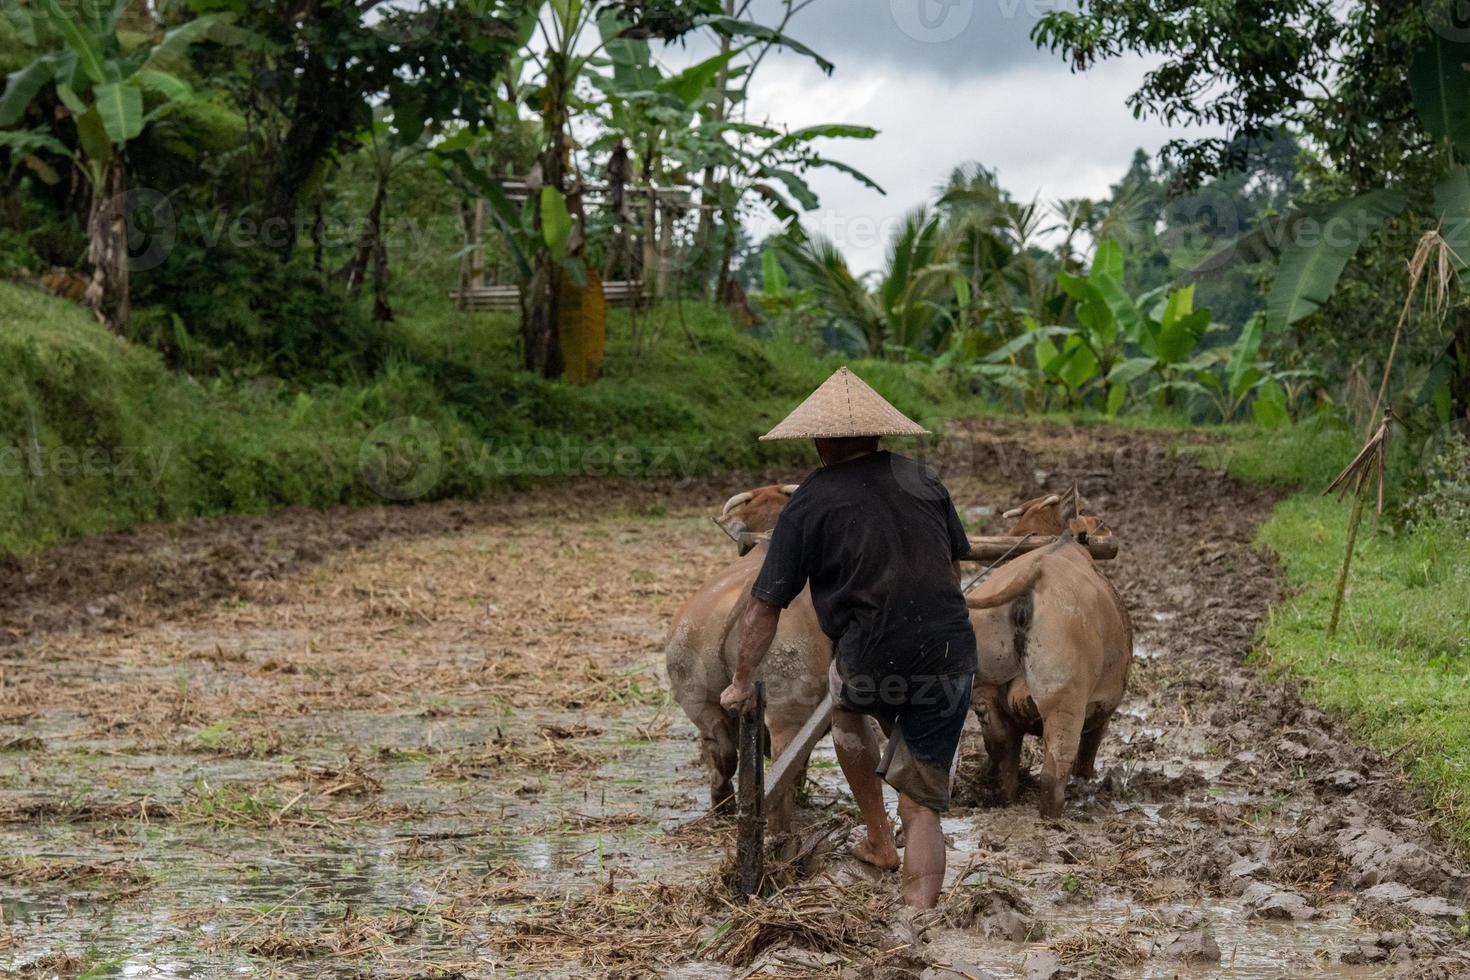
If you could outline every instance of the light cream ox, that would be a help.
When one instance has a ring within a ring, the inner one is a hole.
[[[737,720],[720,707],[719,698],[732,679],[737,657],[741,621],[766,553],[766,542],[741,536],[769,532],[796,485],[774,485],[736,494],[725,504],[716,522],[740,544],[741,556],[698,589],[676,612],[665,647],[666,666],[674,698],[698,730],[701,758],[709,774],[711,806],[727,810],[733,803],[733,778],[737,764]],[[766,721],[773,755],[778,758],[825,697],[831,644],[817,622],[809,591],[805,589],[781,616],[773,643],[754,678],[766,682]],[[774,833],[788,828],[797,789],[791,789],[768,809],[768,824]],[[805,782],[799,773],[793,787]]]

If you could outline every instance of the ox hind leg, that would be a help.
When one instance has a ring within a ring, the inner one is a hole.
[[[997,792],[1003,805],[1009,805],[1015,802],[1019,792],[1020,765],[1024,732],[1009,717],[1003,707],[999,688],[987,685],[982,689],[977,685],[975,712],[980,722],[988,759],[982,779],[985,785]]]
[[[1100,720],[1094,721],[1091,728],[1084,729],[1081,736],[1078,753],[1074,766],[1073,773],[1077,778],[1088,780],[1095,778],[1096,772],[1096,757],[1108,726],[1110,716],[1104,716]]]
[[[1000,745],[999,778],[998,787],[1003,803],[1008,806],[1014,803],[1019,796],[1021,763],[1024,737],[1024,733],[1020,726],[1004,715],[999,715],[997,721],[1003,732]],[[991,751],[988,744],[987,751]]]
[[[1064,809],[1067,781],[1078,758],[1084,719],[1083,711],[1071,705],[1060,705],[1043,714],[1044,758],[1040,782],[1039,811],[1043,818],[1054,819],[1060,817]]]

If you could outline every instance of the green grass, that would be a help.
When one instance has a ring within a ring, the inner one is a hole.
[[[1291,594],[1271,615],[1261,635],[1260,656],[1274,675],[1298,679],[1306,699],[1344,719],[1367,742],[1389,755],[1422,787],[1448,830],[1463,847],[1470,848],[1470,600],[1470,548],[1459,530],[1434,525],[1405,530],[1374,520],[1371,507],[1360,535],[1339,632],[1329,640],[1327,628],[1345,545],[1350,504],[1321,496],[1321,490],[1356,451],[1356,437],[1346,432],[1301,426],[1282,430],[1242,430],[1233,438],[1228,468],[1242,478],[1279,485],[1299,485],[1300,491],[1281,502],[1258,534],[1260,543],[1280,556]]]
[[[611,321],[604,378],[584,389],[528,374],[518,366],[513,317],[459,313],[430,291],[398,297],[400,317],[382,336],[387,355],[372,376],[289,383],[273,377],[191,377],[169,369],[152,349],[112,336],[77,305],[10,283],[0,282],[0,448],[0,553],[36,550],[59,540],[146,522],[301,505],[367,504],[388,499],[466,497],[580,475],[679,476],[780,463],[797,474],[814,463],[805,444],[757,442],[757,438],[843,361],[789,344],[761,342],[713,307],[685,303],[682,315],[671,304],[642,315],[643,345],[635,355],[629,313],[619,310]],[[928,423],[970,410],[945,383],[915,368],[855,360],[851,365],[901,408]]]

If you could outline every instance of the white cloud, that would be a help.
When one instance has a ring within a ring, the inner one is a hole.
[[[822,152],[864,171],[888,191],[885,197],[834,171],[813,172],[811,182],[821,197],[822,208],[808,216],[805,224],[836,239],[857,272],[881,266],[889,228],[904,211],[932,199],[934,190],[960,164],[974,160],[998,171],[1001,183],[1020,199],[1101,196],[1125,173],[1135,149],[1141,147],[1151,154],[1178,133],[1158,122],[1134,120],[1125,100],[1137,87],[1146,66],[1137,60],[1107,62],[1084,74],[1071,74],[1062,63],[1020,63],[997,73],[962,76],[950,82],[925,72],[910,72],[889,63],[863,66],[848,60],[829,78],[805,60],[785,55],[763,65],[751,89],[750,117],[796,127],[827,121],[873,125],[881,133],[872,141],[828,141]]]

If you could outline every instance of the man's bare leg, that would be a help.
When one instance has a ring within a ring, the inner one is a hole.
[[[912,909],[929,909],[935,907],[942,889],[946,862],[946,851],[938,813],[914,801],[904,794],[899,795],[899,813],[903,824],[905,839],[903,870],[903,891],[905,903]]]
[[[886,870],[896,869],[900,864],[891,826],[883,804],[882,782],[876,771],[879,761],[879,753],[875,736],[865,716],[838,707],[833,710],[832,724],[834,745],[840,765],[850,787],[867,829],[866,839],[854,848],[854,855],[866,862]]]

